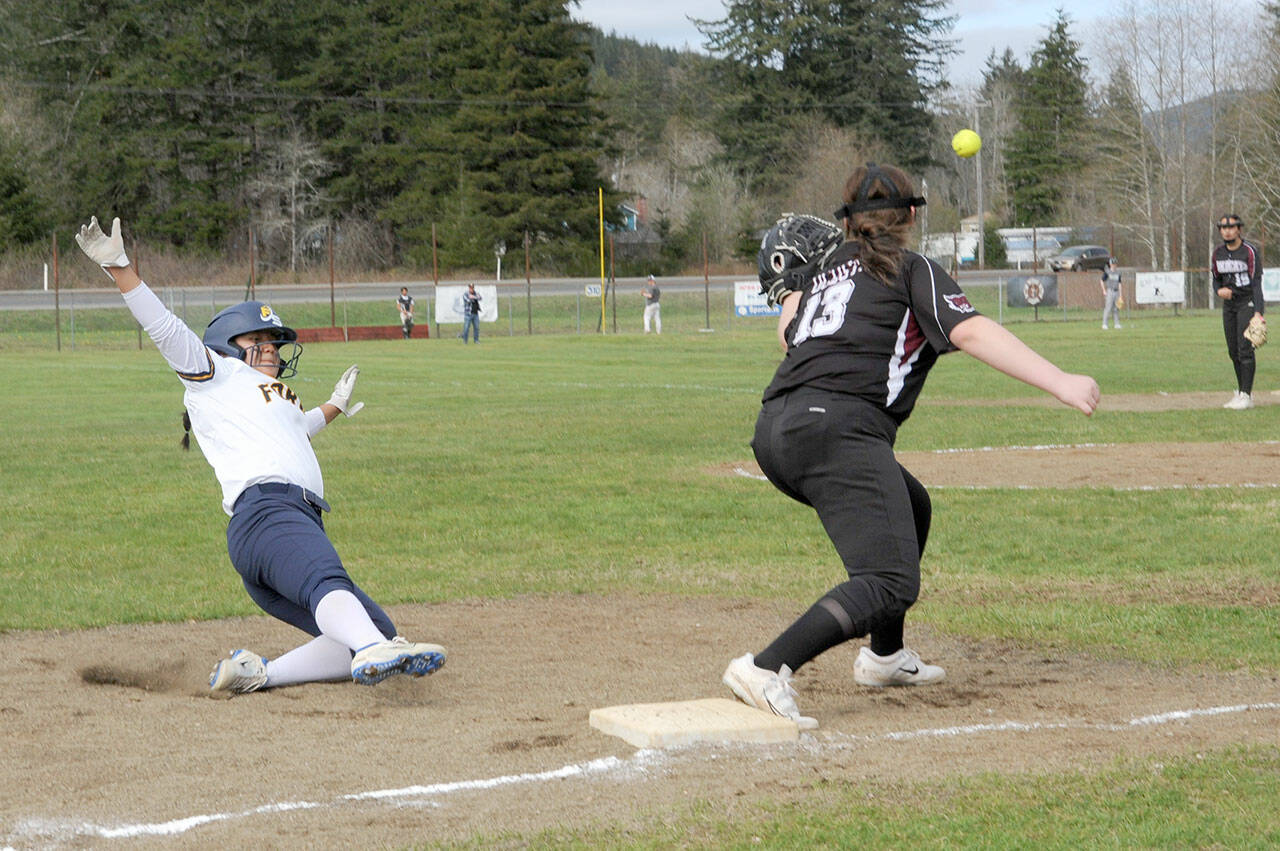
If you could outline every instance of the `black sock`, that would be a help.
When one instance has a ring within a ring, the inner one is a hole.
[[[784,664],[794,671],[826,650],[847,640],[850,636],[848,631],[852,626],[850,618],[836,602],[828,597],[823,597],[781,634],[763,651],[755,657],[755,665],[760,668],[777,672]]]
[[[870,632],[870,651],[878,656],[884,657],[894,654],[905,645],[903,640],[905,616],[900,616],[891,621],[878,627]]]

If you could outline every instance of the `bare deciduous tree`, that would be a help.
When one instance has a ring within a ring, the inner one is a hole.
[[[316,181],[332,168],[320,154],[318,146],[302,138],[301,133],[295,128],[290,134],[277,140],[267,148],[264,165],[258,177],[248,184],[246,193],[254,210],[252,220],[266,251],[287,254],[289,271],[296,274],[300,253],[323,245],[324,233],[328,225],[328,217],[317,217],[327,201]]]

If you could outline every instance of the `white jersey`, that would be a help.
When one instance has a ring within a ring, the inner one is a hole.
[[[281,381],[271,379],[239,360],[215,354],[143,284],[124,295],[126,304],[186,387],[184,401],[197,443],[222,486],[222,505],[228,516],[243,489],[265,481],[297,484],[323,497],[323,477],[309,438],[326,425],[322,410],[304,411],[295,393]]]

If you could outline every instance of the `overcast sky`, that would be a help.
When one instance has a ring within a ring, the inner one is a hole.
[[[993,49],[1000,55],[1008,46],[1024,65],[1035,46],[1044,36],[1059,7],[1068,7],[1074,36],[1082,42],[1082,51],[1087,59],[1092,59],[1089,41],[1099,22],[1115,4],[1101,0],[1026,0],[1022,3],[1003,0],[952,0],[946,14],[958,16],[953,33],[961,53],[951,61],[949,79],[959,87],[973,86],[980,82],[982,66]],[[604,31],[671,48],[702,49],[701,34],[689,19],[719,20],[725,17],[723,0],[643,0],[639,2],[621,2],[617,0],[580,0],[573,17],[595,25]]]

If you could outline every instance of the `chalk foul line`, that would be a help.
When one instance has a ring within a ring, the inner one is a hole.
[[[18,822],[15,831],[5,840],[70,842],[79,837],[122,839],[152,836],[175,836],[204,825],[263,815],[338,806],[350,802],[412,798],[437,798],[458,792],[475,791],[573,778],[589,778],[631,771],[640,773],[662,764],[666,758],[663,751],[642,749],[626,759],[610,756],[545,771],[345,794],[329,802],[277,802],[235,812],[196,815],[162,822],[107,825],[47,819],[28,819]],[[836,744],[835,739],[904,741],[921,738],[954,737],[1006,732],[1031,732],[1077,728],[1118,731],[1245,712],[1280,711],[1280,701],[1171,711],[1133,718],[1121,723],[1103,724],[1083,722],[1031,722],[1007,721],[939,728],[898,731],[869,735],[807,734],[804,738],[819,738],[819,744]],[[685,751],[702,746],[691,745],[680,749]]]

